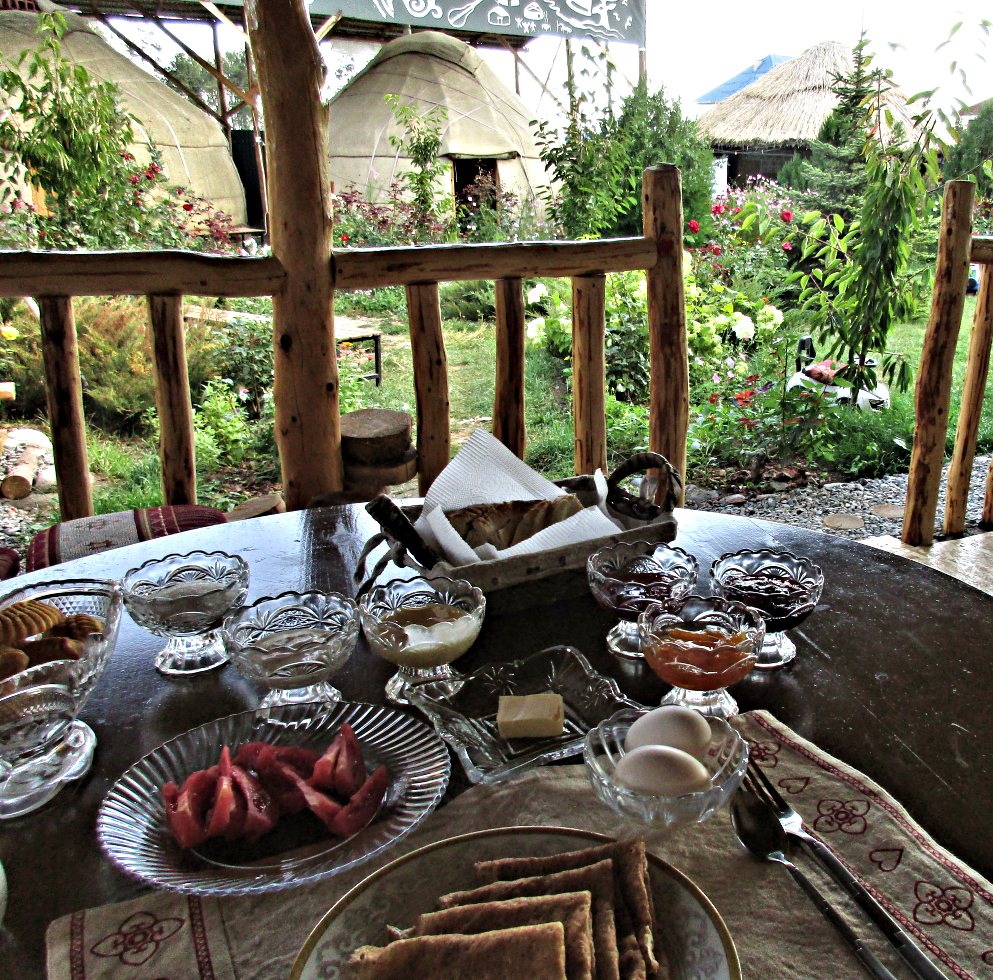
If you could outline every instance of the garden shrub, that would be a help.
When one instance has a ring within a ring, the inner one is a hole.
[[[442,317],[447,320],[462,320],[472,322],[495,319],[495,306],[494,287],[492,281],[456,281],[442,284],[439,293]]]

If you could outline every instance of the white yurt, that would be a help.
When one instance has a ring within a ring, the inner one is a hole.
[[[436,106],[443,106],[448,117],[442,126],[441,157],[451,162],[440,191],[456,195],[475,179],[481,169],[496,176],[499,188],[528,199],[549,182],[528,125],[535,116],[515,93],[510,92],[476,51],[464,43],[442,33],[427,31],[401,37],[383,46],[369,64],[330,102],[329,150],[331,178],[339,192],[353,184],[368,200],[377,200],[411,164],[391,142],[390,137],[403,135],[384,96],[397,95],[402,105],[411,105],[419,115]]]
[[[149,142],[161,152],[163,164],[170,183],[186,187],[232,217],[236,225],[244,224],[246,219],[244,192],[221,125],[182,96],[116,51],[94,32],[83,18],[47,0],[19,0],[20,7],[36,7],[39,12],[59,13],[66,19],[67,31],[61,42],[63,55],[84,67],[97,79],[118,84],[120,102],[137,120],[136,137],[144,143],[134,148],[138,161],[147,162]],[[9,61],[14,61],[22,50],[38,46],[38,13],[29,10],[0,9],[0,52]]]

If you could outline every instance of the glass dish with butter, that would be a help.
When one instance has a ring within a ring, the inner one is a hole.
[[[457,690],[465,678],[451,667],[451,663],[463,655],[472,645],[480,631],[485,613],[486,601],[480,589],[463,580],[441,577],[429,579],[418,577],[404,580],[397,579],[374,588],[360,600],[359,611],[363,632],[375,653],[400,668],[386,686],[387,698],[395,703],[407,704],[411,687],[430,682],[451,693]]]

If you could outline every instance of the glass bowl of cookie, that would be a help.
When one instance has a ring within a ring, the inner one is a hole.
[[[91,728],[77,718],[101,676],[116,644],[122,609],[122,595],[116,583],[81,579],[40,583],[12,591],[0,598],[0,820],[20,816],[46,804],[66,782],[82,777],[90,768],[97,738]]]

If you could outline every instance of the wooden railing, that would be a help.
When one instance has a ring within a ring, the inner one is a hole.
[[[975,310],[953,456],[949,470],[943,528],[946,533],[963,532],[993,338],[993,238],[972,238],[972,217],[976,184],[968,181],[950,181],[945,184],[934,293],[915,389],[915,431],[902,536],[903,543],[928,546],[933,541],[950,410],[954,357],[963,314],[970,262],[981,265],[981,282]],[[993,523],[993,464],[987,476],[982,522]]]
[[[688,368],[682,270],[682,208],[678,168],[667,165],[646,170],[643,177],[645,237],[609,240],[358,249],[332,253],[327,270],[333,290],[405,285],[414,370],[420,491],[425,492],[450,457],[448,376],[438,289],[439,281],[496,280],[496,377],[492,432],[520,457],[526,441],[524,417],[525,277],[569,276],[573,283],[573,376],[576,474],[606,467],[605,370],[605,273],[641,269],[647,272],[651,370],[650,448],[664,455],[684,473],[688,406]],[[278,258],[222,257],[176,252],[45,253],[0,251],[0,297],[35,296],[39,301],[50,418],[63,521],[92,514],[77,344],[71,296],[147,295],[149,308],[164,502],[172,504],[196,502],[193,414],[186,365],[183,296],[280,296],[288,275]],[[308,392],[280,388],[277,366],[277,418]],[[283,486],[302,477],[283,460]]]

